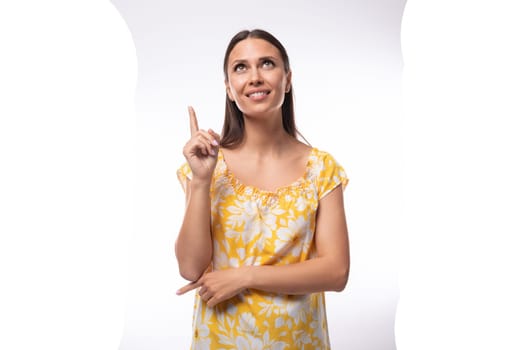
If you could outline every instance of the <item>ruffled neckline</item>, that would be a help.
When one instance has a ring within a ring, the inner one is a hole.
[[[224,157],[222,149],[219,149],[218,156],[218,160],[222,168],[222,173],[228,180],[228,181],[235,191],[240,194],[253,196],[262,198],[271,197],[278,197],[305,187],[307,185],[310,171],[312,167],[314,158],[318,151],[315,147],[311,147],[307,160],[304,172],[299,178],[287,185],[282,186],[272,191],[259,188],[253,185],[249,185],[242,182],[236,177],[234,173],[230,171]]]

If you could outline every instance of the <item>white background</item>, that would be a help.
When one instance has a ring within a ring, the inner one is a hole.
[[[135,130],[134,95],[137,79],[137,63],[132,39],[116,9],[107,1],[52,1],[2,2],[0,6],[0,293],[0,349],[65,349],[86,350],[118,348],[125,319],[127,284],[127,239],[133,229],[133,198],[135,171]]]
[[[403,18],[402,43],[404,63],[403,89],[403,201],[400,280],[401,294],[396,320],[396,341],[400,349],[524,349],[525,309],[524,248],[525,222],[525,126],[525,90],[524,9],[520,2],[503,0],[496,3],[487,1],[408,1]]]
[[[180,284],[172,249],[181,214],[182,193],[174,177],[182,157],[179,150],[187,137],[186,104],[194,104],[202,124],[219,129],[222,118],[223,88],[219,62],[230,35],[245,26],[270,29],[283,41],[291,56],[300,129],[313,145],[330,151],[346,168],[352,180],[345,194],[351,234],[352,267],[350,284],[344,293],[327,295],[332,339],[334,349],[392,349],[392,330],[397,294],[397,258],[400,254],[400,298],[395,324],[397,349],[524,349],[525,318],[522,240],[524,233],[524,92],[523,11],[516,2],[426,1],[408,2],[403,17],[402,43],[404,67],[399,56],[399,23],[402,7],[380,2],[271,5],[268,1],[258,7],[241,3],[219,5],[196,3],[195,8],[163,12],[153,21],[158,2],[116,4],[124,19],[107,1],[56,1],[1,4],[0,9],[0,279],[0,349],[116,349],[121,341],[123,349],[186,349],[191,313],[192,296],[176,297],[172,294]],[[146,22],[142,34],[134,29],[133,19]]]

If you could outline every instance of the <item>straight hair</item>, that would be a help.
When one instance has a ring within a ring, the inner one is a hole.
[[[244,119],[243,114],[237,106],[235,102],[230,100],[226,93],[225,111],[225,115],[220,145],[226,148],[234,148],[242,142],[244,137]],[[249,38],[261,39],[267,41],[278,49],[284,64],[285,73],[290,72],[290,65],[288,55],[284,47],[278,39],[268,32],[260,29],[244,30],[236,34],[231,40],[225,52],[223,67],[225,79],[228,82],[228,60],[232,50],[238,43]],[[293,89],[291,84],[289,91],[285,93],[284,101],[281,108],[282,114],[282,122],[284,130],[290,135],[297,139],[298,133],[304,139],[296,128],[294,112]]]

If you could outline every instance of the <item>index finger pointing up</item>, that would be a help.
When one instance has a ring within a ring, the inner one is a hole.
[[[193,108],[194,107],[188,106],[189,115],[190,119],[190,130],[192,137],[199,129],[198,124],[195,112]]]

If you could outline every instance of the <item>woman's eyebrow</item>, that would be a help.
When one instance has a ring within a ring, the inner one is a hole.
[[[260,57],[256,60],[260,61],[258,62],[268,60],[276,61],[278,59],[272,56],[262,56],[264,57]],[[233,66],[239,63],[245,63],[249,61],[248,59],[237,59],[233,61],[232,61],[230,65]]]
[[[275,57],[271,56],[266,56],[259,58],[259,61],[270,60],[276,61],[277,59]]]
[[[238,59],[233,61],[232,61],[230,65],[234,65],[238,63],[244,63],[248,61],[245,59]]]

